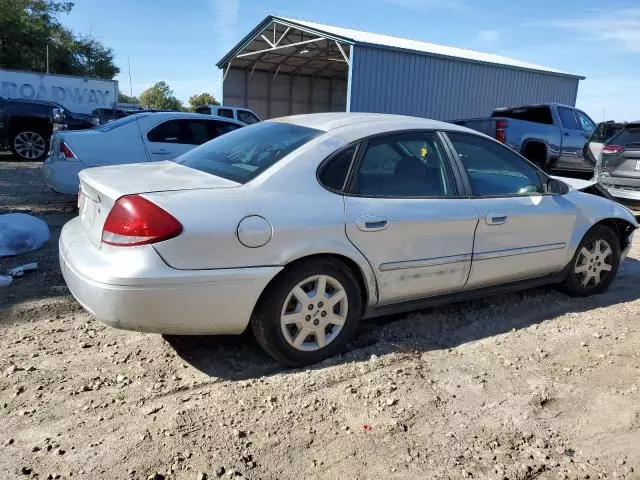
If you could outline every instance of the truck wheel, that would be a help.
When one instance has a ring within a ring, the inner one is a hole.
[[[45,158],[49,149],[49,143],[44,133],[36,130],[27,128],[14,134],[11,140],[11,152],[22,160],[35,161],[39,161]]]

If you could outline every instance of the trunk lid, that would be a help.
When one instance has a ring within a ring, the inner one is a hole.
[[[153,163],[131,164],[85,169],[80,172],[80,193],[78,201],[79,214],[83,230],[93,244],[100,247],[103,225],[110,211],[117,199],[125,195],[172,191],[236,187],[240,184],[168,161]]]

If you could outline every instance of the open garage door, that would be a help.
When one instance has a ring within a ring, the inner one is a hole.
[[[295,114],[340,111],[348,111],[350,58],[352,45],[342,38],[330,36],[279,17],[270,17],[251,33],[217,65],[223,69],[223,105],[248,106],[264,119]]]

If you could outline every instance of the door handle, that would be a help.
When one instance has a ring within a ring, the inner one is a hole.
[[[570,136],[570,133],[566,132],[564,132],[563,135],[566,136]]]
[[[151,152],[151,153],[156,154],[163,155],[170,154],[169,150],[161,149],[160,150],[156,150]]]
[[[383,230],[387,228],[389,224],[388,220],[384,217],[376,216],[365,215],[356,219],[356,225],[359,230],[369,232],[379,231]]]
[[[495,211],[497,212],[491,212],[486,215],[485,220],[488,225],[501,225],[507,222],[509,218],[507,214],[503,212]]]

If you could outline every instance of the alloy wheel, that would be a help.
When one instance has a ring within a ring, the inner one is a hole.
[[[613,269],[612,260],[612,249],[608,242],[602,239],[598,239],[582,247],[580,251],[574,267],[574,272],[581,286],[587,288],[592,288],[600,284],[607,273]]]
[[[46,144],[42,136],[35,132],[25,131],[19,133],[14,139],[13,145],[16,153],[22,158],[30,160],[36,159],[42,156],[45,152]]]
[[[328,275],[316,275],[299,282],[290,292],[287,296],[282,309],[280,321],[281,330],[287,343],[295,349],[303,351],[314,351],[325,347],[335,340],[344,326],[348,311],[348,301],[346,292],[342,284],[334,278]]]

